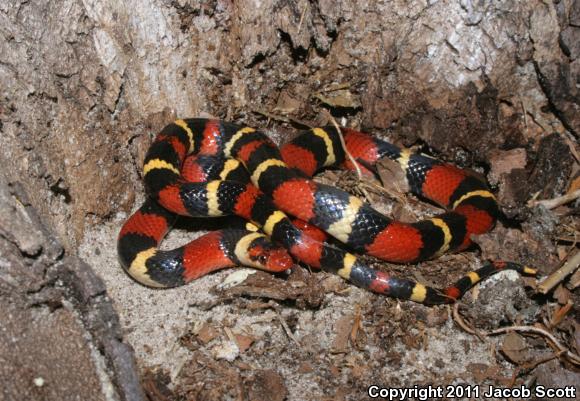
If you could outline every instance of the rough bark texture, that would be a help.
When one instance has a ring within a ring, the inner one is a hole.
[[[578,134],[578,17],[572,2],[448,2],[286,2],[264,1],[251,2],[125,1],[4,2],[1,8],[2,40],[2,146],[8,178],[24,182],[36,207],[47,217],[68,245],[74,245],[87,227],[132,206],[139,180],[134,171],[153,132],[176,116],[207,114],[232,119],[256,120],[255,109],[315,117],[320,106],[312,95],[344,83],[355,100],[343,113],[352,116],[349,123],[373,130],[393,129],[409,145],[421,138],[436,150],[448,154],[462,150],[475,154],[478,161],[486,160],[489,150],[540,140],[542,132],[563,131],[562,124]],[[524,110],[535,117],[524,128]]]
[[[519,244],[506,253],[522,262],[542,264],[546,272],[558,263],[555,238],[558,224],[570,223],[530,211],[525,203],[533,197],[550,198],[565,193],[578,166],[573,154],[580,131],[580,1],[438,1],[256,0],[250,1],[114,0],[6,1],[0,2],[0,163],[5,180],[0,189],[6,193],[0,228],[1,263],[0,295],[19,307],[23,322],[35,317],[24,294],[44,286],[53,265],[66,276],[85,270],[75,256],[81,243],[85,259],[103,277],[121,315],[122,324],[135,331],[140,366],[144,369],[163,362],[147,360],[159,338],[147,344],[148,335],[139,331],[140,301],[125,309],[132,292],[115,291],[115,284],[137,285],[107,273],[119,268],[114,255],[115,236],[123,218],[142,197],[139,168],[154,133],[177,116],[213,116],[276,129],[283,141],[300,125],[264,118],[264,114],[314,124],[325,122],[324,108],[351,126],[386,135],[404,145],[425,145],[438,157],[487,172],[512,223],[522,224],[524,232],[513,230],[487,241]],[[214,361],[211,372],[232,378],[230,393],[242,399],[259,399],[270,383],[291,383],[319,395],[329,393],[320,376],[312,380],[305,376],[321,367],[336,400],[359,396],[366,383],[398,384],[376,361],[385,357],[381,350],[364,366],[365,359],[317,359],[295,376],[285,373],[283,379],[268,369],[249,376],[240,365],[224,367]],[[109,341],[70,311],[84,312],[84,305],[104,296],[100,289],[93,294],[64,293],[75,301],[71,309],[47,308],[54,326],[73,326],[97,336],[98,351],[104,356],[116,397],[142,396],[120,372],[131,372],[131,358],[117,334]],[[27,226],[12,218],[15,186],[29,199],[25,206],[36,212],[65,249],[65,257],[45,243],[53,234],[41,234],[40,223]],[[197,376],[193,367],[178,372],[176,361],[162,367],[183,387],[177,392],[192,399],[222,399],[224,392],[200,398],[200,388],[187,381],[211,380]],[[357,293],[371,323],[390,320],[372,315],[383,301]],[[370,348],[384,346],[386,335],[370,323]],[[424,376],[409,374],[398,385],[430,380]],[[393,351],[389,354],[394,364],[412,364]],[[168,293],[149,293],[142,298],[179,297]],[[529,234],[536,240],[526,249],[520,236]],[[288,399],[300,400],[300,391],[288,388]],[[290,353],[280,359],[283,366],[292,366]],[[490,256],[505,256],[506,250],[489,250]],[[94,234],[107,224],[105,239]],[[198,350],[201,367],[208,353]],[[507,158],[513,162],[506,168],[498,165]],[[167,328],[155,336],[170,336]],[[266,358],[261,368],[273,368]],[[310,349],[315,354],[322,351],[314,345]],[[361,367],[351,379],[353,366]]]
[[[86,263],[74,256],[63,256],[63,247],[42,224],[23,187],[18,184],[8,184],[4,175],[0,173],[0,319],[2,326],[0,333],[0,355],[3,361],[0,368],[0,379],[3,383],[0,399],[5,400],[112,400],[116,399],[139,400],[144,397],[136,372],[131,347],[123,342],[118,318],[107,295],[103,283]]]

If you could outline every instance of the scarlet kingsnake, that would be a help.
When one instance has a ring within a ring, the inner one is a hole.
[[[393,297],[429,304],[452,303],[476,283],[502,269],[513,269],[526,274],[533,274],[535,270],[510,262],[492,262],[468,274],[446,290],[437,290],[412,281],[391,276],[367,266],[351,253],[325,242],[317,226],[356,252],[366,253],[388,261],[404,263],[429,259],[447,251],[463,250],[471,244],[471,235],[484,233],[493,228],[499,212],[495,198],[482,181],[453,166],[421,154],[416,154],[350,129],[341,129],[348,153],[364,165],[371,166],[383,156],[398,161],[413,193],[445,207],[448,211],[429,219],[410,224],[398,222],[384,216],[356,197],[334,187],[315,182],[309,178],[322,167],[343,166],[352,167],[345,154],[337,128],[331,126],[305,131],[280,150],[265,134],[252,128],[216,120],[186,119],[169,124],[157,135],[145,158],[143,173],[149,200],[123,225],[118,240],[118,252],[122,265],[131,276],[143,284],[158,287],[178,286],[212,271],[241,264],[275,272],[283,271],[293,266],[293,257],[300,262],[337,274],[358,286]],[[170,251],[159,251],[158,246],[177,214],[187,216],[218,216],[235,214],[251,222],[272,239],[252,230],[228,229],[209,233],[183,247]],[[300,219],[295,226],[286,213]]]

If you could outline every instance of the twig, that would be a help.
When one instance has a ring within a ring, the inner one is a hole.
[[[286,117],[268,112],[264,110],[254,109],[250,111],[252,111],[258,114],[260,114],[276,121],[282,121],[288,123],[292,121]]]
[[[513,331],[527,333],[532,333],[540,335],[548,339],[557,350],[557,357],[563,355],[573,364],[580,366],[580,356],[572,352],[558,341],[555,336],[546,330],[538,327],[530,326],[512,326],[500,328],[490,331],[479,331],[473,328],[465,322],[459,313],[458,308],[458,303],[456,303],[453,308],[453,316],[458,325],[467,332],[474,335],[483,340],[483,336],[491,336],[505,333]]]
[[[570,193],[552,199],[536,201],[537,200],[532,200],[528,202],[528,206],[533,207],[533,206],[542,205],[548,209],[553,209],[559,206],[563,205],[576,199],[580,197],[580,188]]]
[[[313,95],[316,95],[329,92],[338,91],[343,89],[347,89],[351,87],[351,83],[341,83],[343,84],[338,84],[332,85],[322,89],[319,91],[314,93]]]
[[[509,387],[513,387],[517,378],[523,371],[524,373],[530,371],[534,369],[541,364],[548,362],[552,360],[561,356],[562,352],[558,352],[548,356],[525,364],[517,367],[512,375],[512,379]]]
[[[538,285],[538,291],[543,294],[547,294],[551,290],[570,274],[576,270],[580,264],[580,251],[577,251],[573,256],[568,259],[566,263],[553,273],[551,274]]]
[[[293,123],[299,126],[308,128],[312,128],[313,125],[307,122],[294,118],[290,117],[286,117],[276,114],[271,113],[264,110],[258,109],[253,109],[250,111],[259,114],[276,121],[280,121],[288,123]]]
[[[570,151],[575,159],[577,163],[580,163],[580,156],[576,150],[576,149],[573,142],[572,141],[565,133],[562,133],[561,135],[569,147]]]
[[[293,334],[285,321],[277,309],[278,308],[274,308],[274,309],[281,324],[286,334],[294,343],[300,347],[301,345],[300,343]]]
[[[300,20],[298,26],[297,33],[298,35],[301,31],[302,26],[303,22],[307,9],[308,6],[305,4],[303,11],[301,15]]]
[[[380,195],[389,197],[395,199],[399,203],[403,203],[407,202],[407,198],[405,198],[402,194],[404,191],[399,188],[395,184],[395,190],[393,191],[375,183],[367,181],[368,180],[364,180],[360,183],[362,187],[367,187],[371,190],[378,192]]]
[[[350,153],[347,148],[343,137],[342,132],[340,127],[332,116],[328,113],[331,122],[335,127],[338,133],[342,148],[349,159],[355,168],[359,181],[363,180],[362,179],[362,172],[360,168],[359,164]]]
[[[351,344],[354,346],[356,343],[358,332],[361,327],[361,317],[360,308],[357,304],[353,324],[351,328],[350,338]]]
[[[465,331],[476,336],[483,342],[485,341],[483,336],[478,331],[465,321],[459,312],[459,307],[460,303],[456,302],[453,306],[452,313],[452,315],[457,324]]]
[[[235,336],[232,331],[229,327],[224,327],[224,330],[229,340],[233,343],[237,345],[237,342]]]
[[[358,189],[362,192],[367,202],[371,202],[370,196],[363,186],[360,185],[363,181],[362,171],[361,170],[359,164],[355,159],[350,153],[347,148],[340,126],[336,122],[334,118],[329,114],[329,118],[331,122],[335,127],[337,131],[343,150],[353,165],[355,169],[358,180],[359,186],[358,184]]]
[[[577,238],[567,237],[557,236],[559,237],[554,237],[555,240],[562,242],[572,243],[574,247],[578,240]]]
[[[528,112],[528,114],[531,118],[534,123],[538,126],[545,132],[549,132],[550,130],[550,129],[545,127],[535,116],[535,115],[530,112]]]
[[[546,338],[556,347],[559,355],[563,355],[567,357],[570,362],[576,365],[580,365],[580,356],[575,354],[559,342],[554,335],[547,331],[538,327],[530,326],[510,326],[506,327],[500,328],[487,332],[486,335],[490,336],[504,333],[514,331],[526,333],[532,333],[537,334]]]
[[[568,300],[568,302],[557,310],[556,311],[550,319],[549,326],[547,326],[551,329],[554,328],[560,324],[572,308],[574,304],[571,300]]]
[[[529,128],[528,127],[527,115],[527,111],[524,103],[521,97],[521,95],[519,98],[523,112],[523,116],[526,129],[527,132]]]

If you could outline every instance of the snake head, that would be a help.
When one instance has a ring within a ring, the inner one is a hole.
[[[251,266],[264,270],[272,272],[279,272],[284,271],[292,267],[294,263],[294,261],[285,249],[272,243],[266,238],[259,238],[250,245],[247,253],[251,263]]]

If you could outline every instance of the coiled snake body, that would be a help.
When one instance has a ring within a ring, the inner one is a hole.
[[[439,290],[405,279],[395,277],[368,267],[351,252],[327,243],[321,229],[353,251],[368,254],[388,261],[404,263],[429,259],[445,252],[466,249],[471,243],[471,235],[485,233],[493,227],[498,215],[498,207],[494,196],[482,181],[453,166],[424,155],[405,150],[357,131],[341,128],[347,151],[365,166],[373,166],[382,156],[396,160],[404,171],[411,192],[445,207],[446,212],[425,220],[408,224],[389,219],[356,197],[334,187],[315,182],[310,178],[318,169],[339,166],[352,167],[343,148],[338,130],[332,126],[305,131],[280,149],[262,132],[252,128],[216,120],[200,119],[184,119],[168,125],[157,135],[146,156],[143,171],[148,200],[122,227],[118,240],[118,252],[122,265],[130,275],[143,284],[159,287],[178,286],[217,269],[243,264],[274,272],[286,270],[297,260],[311,266],[335,273],[356,285],[389,296],[429,304],[452,303],[474,284],[502,269],[514,269],[522,273],[534,274],[532,269],[511,262],[492,262],[467,275],[448,288]],[[260,228],[263,233],[252,230],[228,229],[212,232],[178,249],[163,252],[157,247],[177,215],[200,217],[239,215]],[[300,219],[293,223],[288,215]]]

